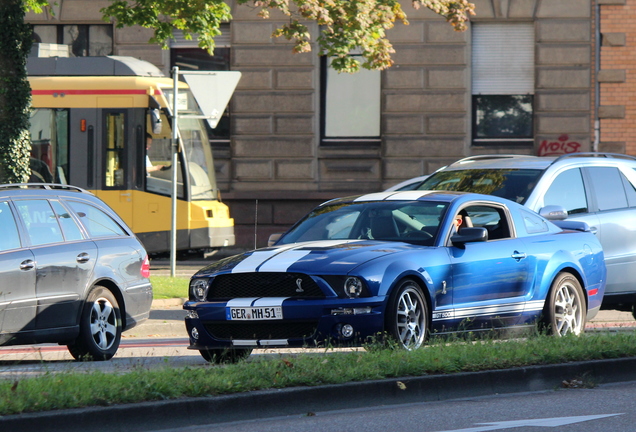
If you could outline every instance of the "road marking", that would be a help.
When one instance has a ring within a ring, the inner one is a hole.
[[[485,425],[477,427],[445,431],[438,431],[441,432],[473,432],[492,431],[512,428],[533,426],[536,427],[556,427],[614,416],[622,415],[625,413],[619,413],[615,414],[597,415],[553,418],[519,420],[488,423],[476,423],[479,425]]]

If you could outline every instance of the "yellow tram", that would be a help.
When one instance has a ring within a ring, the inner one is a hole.
[[[90,190],[111,206],[135,232],[149,252],[162,252],[170,250],[171,200],[172,169],[177,169],[177,249],[208,251],[235,244],[234,225],[227,206],[221,202],[216,182],[213,157],[203,119],[184,116],[180,114],[200,114],[200,110],[187,84],[179,82],[178,97],[178,122],[179,149],[177,167],[172,167],[172,116],[173,82],[151,63],[128,57],[30,58],[28,65],[29,80],[32,90],[31,136],[32,142],[31,161],[32,181],[70,184]]]

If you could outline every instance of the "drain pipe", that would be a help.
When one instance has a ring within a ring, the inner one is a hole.
[[[600,69],[600,53],[601,51],[600,46],[601,42],[600,40],[601,36],[600,27],[600,8],[599,1],[595,0],[595,44],[594,85],[594,133],[593,152],[598,152],[600,139],[600,121],[599,117],[600,95],[600,83],[598,77]]]

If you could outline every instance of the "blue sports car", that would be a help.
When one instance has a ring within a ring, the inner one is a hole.
[[[432,191],[407,191],[378,193],[329,201],[319,206],[296,224],[272,246],[223,259],[198,271],[190,280],[189,299],[184,306],[191,349],[197,349],[207,361],[235,360],[249,354],[253,348],[282,347],[313,347],[326,345],[359,345],[380,334],[393,338],[401,347],[410,350],[420,347],[428,334],[532,326],[539,323],[555,335],[583,333],[586,320],[598,313],[604,293],[606,273],[602,248],[585,223],[560,220],[553,223],[524,207],[506,199],[471,193]],[[552,214],[557,219],[568,215],[555,205]]]

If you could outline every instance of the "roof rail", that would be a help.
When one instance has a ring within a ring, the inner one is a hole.
[[[63,184],[47,183],[12,183],[10,184],[0,184],[0,189],[40,189],[55,190],[57,189],[62,190],[66,190],[84,193],[94,195],[89,191],[76,186]]]
[[[572,157],[595,157],[614,158],[636,160],[636,157],[630,155],[613,153],[584,152],[579,152],[577,153],[571,153],[565,154],[555,159],[552,163],[555,163],[560,160]]]
[[[535,156],[527,155],[502,154],[492,154],[490,155],[478,155],[466,157],[452,163],[451,165],[453,165],[471,161],[486,160],[507,159],[522,156],[536,157]]]

